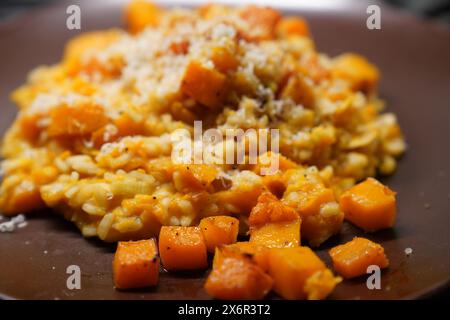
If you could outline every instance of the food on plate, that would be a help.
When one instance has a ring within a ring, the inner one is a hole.
[[[367,267],[374,265],[384,269],[389,266],[389,261],[382,246],[365,238],[356,237],[351,241],[335,247],[330,250],[329,253],[332,259],[334,269],[345,278],[352,278],[367,274]]]
[[[373,178],[369,178],[364,181],[354,186],[342,194],[340,198],[340,204],[341,208],[345,214],[345,219],[351,222],[366,231],[371,232],[391,227],[394,225],[396,217],[396,193]]]
[[[299,246],[300,242],[300,232],[301,220],[299,214],[292,208],[284,204],[275,196],[269,192],[265,192],[260,195],[257,203],[250,213],[249,217],[250,235],[250,242],[269,247],[286,247]]]
[[[85,33],[69,40],[60,63],[36,68],[30,73],[26,82],[12,93],[11,98],[19,107],[18,115],[4,137],[1,152],[4,159],[1,165],[0,211],[8,216],[49,207],[75,224],[85,237],[97,237],[106,242],[118,242],[113,268],[115,287],[122,289],[157,285],[160,256],[163,268],[169,271],[204,269],[208,268],[208,252],[214,255],[214,263],[205,285],[206,291],[214,297],[226,299],[262,299],[272,290],[286,299],[324,299],[340,281],[307,245],[316,248],[341,231],[344,218],[367,232],[394,226],[396,211],[395,193],[372,177],[395,172],[398,157],[405,151],[406,145],[395,115],[384,111],[385,103],[377,95],[379,70],[363,56],[351,52],[333,58],[317,51],[306,20],[300,17],[283,17],[279,10],[257,6],[230,7],[212,4],[193,9],[166,9],[142,0],[130,1],[125,10],[126,30],[115,29]],[[356,245],[344,245],[343,250],[333,249],[336,271],[347,277],[359,274],[368,260],[360,254],[364,248],[377,253],[376,260],[383,257],[378,248],[356,239]],[[177,149],[180,141],[187,143],[182,150],[195,150],[187,155]],[[219,138],[205,139],[209,130],[219,133]],[[243,141],[237,136],[228,136],[229,130],[243,133]],[[255,142],[260,143],[257,156],[251,152]],[[199,125],[203,136],[196,140]]]
[[[272,276],[274,280],[274,291],[282,297],[286,299],[308,299],[312,300],[323,299],[328,296],[337,284],[342,281],[340,277],[335,277],[320,258],[308,247],[293,247],[289,248],[272,248],[267,251],[268,257],[268,274]]]
[[[217,248],[214,258],[212,269],[205,283],[205,290],[213,297],[220,299],[244,300],[257,299],[262,299],[271,290],[274,280],[249,257],[233,250],[228,250],[226,248]]]
[[[159,236],[159,250],[163,266],[168,270],[184,270],[203,269],[207,267],[207,247],[201,230],[197,227],[173,226],[162,226]]]
[[[160,260],[155,239],[153,237],[152,239],[136,241],[118,242],[117,248],[113,262],[113,267],[114,283],[117,289],[122,289],[137,288],[157,285],[159,277]]]
[[[216,248],[220,246],[235,243],[237,240],[239,229],[239,220],[233,217],[227,216],[215,216],[211,217],[207,217],[202,219],[199,224],[199,227],[203,235],[205,240],[206,246],[209,252],[214,253]]]

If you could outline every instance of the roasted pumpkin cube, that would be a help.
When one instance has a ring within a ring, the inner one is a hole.
[[[299,217],[298,213],[292,208],[288,206],[283,203],[277,198],[269,192],[263,192],[258,198],[257,204],[252,210],[249,217],[249,225],[252,227],[263,225],[268,223],[287,222],[294,221],[298,219]]]
[[[333,190],[325,187],[321,184],[312,182],[305,181],[304,183],[300,184],[297,190],[298,196],[298,211],[302,217],[317,214],[319,211],[321,206],[326,203],[335,201]]]
[[[251,257],[256,264],[261,267],[264,271],[268,271],[268,255],[267,255],[269,248],[263,245],[253,242],[243,241],[241,242],[237,242],[233,244],[225,246],[225,249],[229,250],[233,250],[241,254]]]
[[[355,237],[353,240],[342,245],[338,245],[330,250],[329,253],[332,259],[334,268],[337,272],[345,278],[353,278],[367,273],[367,268],[372,265],[376,265],[382,268],[388,267],[389,263],[382,246],[365,238]]]
[[[250,242],[266,246],[271,248],[294,247],[300,245],[300,230],[301,222],[300,217],[292,221],[286,222],[269,223],[256,227],[252,227],[250,230]]]
[[[118,243],[113,262],[113,273],[115,286],[119,289],[128,289],[154,286],[158,283],[159,275],[160,260],[158,254],[155,238],[146,240],[121,242]]]
[[[371,232],[391,227],[394,225],[396,217],[396,193],[373,178],[369,178],[364,181],[354,186],[342,194],[340,198],[340,205],[345,214],[345,219],[366,231]]]
[[[200,222],[199,227],[203,234],[208,251],[213,253],[215,250],[215,248],[224,245],[231,244],[236,242],[239,230],[239,220],[233,217],[227,216],[213,216],[204,218]]]
[[[269,249],[269,267],[268,272],[274,280],[274,291],[286,299],[323,299],[329,294],[340,281],[340,277],[334,277],[317,255],[309,247],[295,247],[293,248],[275,248]]]
[[[204,238],[200,228],[196,227],[172,226],[163,226],[160,231],[159,238],[159,250],[163,266],[168,270],[184,270],[205,269],[207,266],[207,250]]]
[[[236,252],[217,248],[212,269],[205,283],[205,291],[214,298],[232,300],[249,300],[262,299],[271,290],[273,283],[272,278],[268,275],[255,263],[248,257]]]
[[[210,184],[217,176],[218,172],[217,168],[212,165],[202,164],[188,164],[184,165],[176,165],[173,175],[175,185],[178,190],[186,192],[193,191],[200,191],[206,189]]]
[[[264,192],[259,196],[257,205],[252,210],[249,217],[250,233],[250,242],[269,247],[281,247],[298,246],[300,243],[300,229],[301,221],[297,212],[292,208],[284,204],[272,194],[269,192]]]
[[[226,96],[226,77],[221,73],[214,69],[210,69],[203,66],[199,62],[192,61],[187,67],[181,82],[181,90],[193,99],[208,107],[213,109],[221,106]]]

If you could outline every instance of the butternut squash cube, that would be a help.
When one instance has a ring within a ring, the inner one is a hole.
[[[64,137],[80,136],[92,133],[107,123],[107,119],[103,107],[93,104],[88,104],[81,106],[74,106],[62,105],[51,110],[50,115],[51,121],[48,130],[49,136],[55,137],[66,136]]]
[[[207,250],[204,238],[200,228],[196,227],[172,226],[163,226],[160,231],[159,240],[159,250],[163,266],[168,270],[184,270],[205,269],[207,266]]]
[[[283,247],[298,246],[300,243],[300,231],[301,221],[299,216],[294,209],[284,204],[272,194],[268,192],[264,192],[259,196],[257,205],[252,210],[249,217],[250,233],[250,242],[269,247]]]
[[[239,220],[233,217],[227,216],[213,216],[211,217],[203,218],[200,222],[199,227],[203,234],[208,251],[213,253],[216,247],[229,244],[235,243],[237,239],[239,228]]]
[[[195,191],[200,191],[206,189],[210,184],[217,176],[218,172],[217,168],[212,165],[202,164],[188,164],[186,165],[176,165],[174,172],[174,182],[177,189],[184,192]]]
[[[209,69],[201,65],[200,63],[193,61],[187,67],[181,83],[181,90],[193,99],[212,109],[220,107],[225,98],[226,90],[225,81],[226,83],[226,77],[221,73],[214,69]]]
[[[251,211],[249,218],[249,223],[250,227],[254,227],[262,225],[269,223],[286,222],[297,220],[299,216],[297,212],[292,208],[288,206],[283,203],[277,198],[269,192],[263,192],[258,198],[257,204]]]
[[[207,279],[205,285],[205,289],[213,298],[232,300],[249,300],[262,299],[271,290],[273,283],[272,278],[268,275],[256,264],[248,257],[238,253],[224,249],[216,249],[216,252],[212,270]]]
[[[284,222],[270,223],[257,227],[252,228],[250,231],[250,242],[266,246],[270,248],[295,247],[300,245],[300,228],[301,222],[300,217],[294,220],[289,222]]]
[[[317,255],[309,247],[294,247],[292,248],[275,248],[269,249],[268,266],[269,264],[268,273],[274,280],[274,291],[284,298],[292,300],[297,299],[323,299],[328,295],[341,280],[339,277],[334,277]]]
[[[340,198],[340,205],[345,215],[345,219],[366,231],[371,232],[391,227],[394,225],[396,217],[396,193],[373,178],[369,178],[364,181],[354,186],[342,194]]]
[[[329,252],[333,262],[334,268],[337,272],[345,278],[354,278],[366,274],[367,268],[371,265],[376,265],[382,268],[388,267],[389,262],[384,252],[384,248],[380,245],[364,238],[356,237],[351,241],[333,248]]]
[[[269,270],[268,269],[268,252],[269,248],[263,245],[253,242],[243,241],[241,242],[237,242],[233,244],[224,247],[228,250],[233,250],[241,254],[251,257],[255,263],[265,271]]]
[[[158,283],[160,262],[155,239],[150,239],[148,240],[121,242],[119,241],[113,262],[114,285],[119,289],[127,289],[144,287],[156,285]]]

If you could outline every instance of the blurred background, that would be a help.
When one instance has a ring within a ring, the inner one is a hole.
[[[445,23],[450,24],[450,0],[381,0],[379,1],[364,1],[368,4],[383,4],[395,7],[412,13],[419,16],[437,20]],[[272,5],[283,8],[292,8],[304,6],[313,6],[318,8],[330,6],[337,7],[345,5],[346,6],[361,4],[362,0],[252,0],[245,1],[233,0],[223,0],[217,2],[228,3],[254,3]],[[61,1],[59,0],[0,0],[0,21],[30,8],[47,3]],[[164,0],[166,1],[153,1],[160,3],[168,3],[195,4],[215,1],[194,0],[176,1]]]

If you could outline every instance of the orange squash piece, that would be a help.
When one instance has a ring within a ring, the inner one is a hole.
[[[252,258],[255,263],[265,271],[269,270],[268,269],[268,252],[269,248],[263,245],[253,242],[246,241],[238,242],[224,247],[228,250],[231,250],[247,256]]]
[[[250,231],[250,242],[266,246],[271,248],[294,247],[300,245],[300,230],[301,222],[300,217],[292,221],[288,222],[269,223],[256,228],[252,228]]]
[[[221,73],[214,69],[209,69],[203,66],[199,62],[191,61],[187,67],[181,83],[181,90],[190,97],[204,105],[212,109],[220,107],[225,98],[226,92],[226,77]]]
[[[300,198],[299,199],[298,209],[301,216],[305,216],[317,214],[324,203],[335,201],[333,190],[331,188],[327,188],[320,184],[305,181],[298,190]]]
[[[200,228],[196,227],[172,226],[163,226],[160,231],[159,238],[159,250],[163,266],[168,270],[184,270],[205,269],[207,266],[207,250],[204,238]]]
[[[176,174],[180,179],[174,179],[177,189],[181,190],[185,190],[186,192],[193,191],[198,191],[205,190],[217,176],[218,172],[217,168],[212,165],[204,164],[188,164],[186,165],[176,165],[174,172],[174,178]]]
[[[102,107],[94,104],[87,104],[87,105],[72,107],[73,106],[63,105],[51,110],[50,113],[51,122],[48,128],[48,134],[52,137],[58,137],[63,136],[67,137],[76,136],[82,136],[93,132],[107,123],[107,118]]]
[[[367,273],[367,268],[371,265],[376,265],[382,268],[388,267],[389,263],[382,246],[365,238],[356,237],[351,241],[335,247],[330,250],[329,253],[332,259],[334,268],[337,272],[345,278],[353,278]]]
[[[158,24],[160,17],[162,13],[161,9],[149,1],[143,0],[133,0],[126,6],[125,11],[125,21],[129,32],[133,34],[138,33],[144,29],[148,26],[155,26]]]
[[[229,49],[222,47],[215,47],[212,51],[212,55],[211,59],[214,64],[215,68],[222,73],[226,73],[229,71],[235,71],[239,65],[239,62],[235,56]]]
[[[122,242],[119,241],[113,262],[113,273],[115,286],[119,289],[128,289],[154,286],[158,283],[160,262],[155,239],[150,239],[146,240]]]
[[[292,208],[284,204],[272,194],[268,192],[264,192],[259,196],[257,205],[252,210],[249,217],[250,233],[250,242],[271,247],[283,247],[298,246],[300,243],[300,231],[301,221],[297,212]]]
[[[213,216],[204,218],[200,222],[199,227],[203,234],[208,251],[213,253],[215,250],[215,248],[224,245],[231,244],[236,242],[239,230],[239,220],[233,217],[227,216]]]
[[[106,126],[100,128],[93,132],[91,136],[93,142],[96,147],[100,147],[105,143],[115,141],[124,136],[141,135],[145,133],[145,125],[144,121],[137,122],[130,117],[127,113],[123,113],[111,123],[118,129],[112,133],[107,133]]]
[[[217,299],[236,300],[251,300],[262,299],[271,289],[274,281],[256,264],[250,258],[236,252],[217,248],[212,269],[207,279],[204,287],[208,294]]]
[[[345,214],[345,218],[357,226],[368,232],[372,232],[378,230],[393,227],[396,217],[396,193],[373,178],[368,178],[363,182],[356,185],[343,193],[340,199],[340,205]]]
[[[248,41],[259,41],[273,39],[275,35],[275,29],[278,22],[281,18],[281,15],[279,11],[270,8],[253,5],[249,5],[242,8],[239,14],[241,18],[247,22],[248,26],[247,30],[242,32],[242,36]]]
[[[352,89],[356,91],[362,91],[366,93],[371,92],[376,88],[378,81],[380,77],[378,69],[372,64],[359,54],[348,53],[339,56],[335,59],[331,71],[332,76],[336,78],[343,78],[350,82]]]
[[[24,115],[19,118],[18,122],[20,127],[20,131],[24,138],[34,143],[39,136],[42,130],[41,129],[38,124],[38,122],[40,118],[38,115]]]
[[[309,28],[307,23],[304,19],[297,17],[286,17],[281,19],[281,21],[277,24],[276,31],[277,35],[281,37],[296,36],[309,36]]]
[[[324,299],[334,288],[341,280],[339,277],[334,277],[332,273],[312,250],[307,247],[296,247],[292,248],[273,248],[269,250],[268,265],[269,263],[268,273],[274,280],[274,291],[282,297],[286,299]]]
[[[264,192],[258,197],[258,201],[256,205],[252,210],[249,217],[249,224],[251,227],[254,226],[263,225],[269,223],[284,222],[296,220],[299,216],[297,212],[292,208],[284,204],[277,198],[269,192]]]

